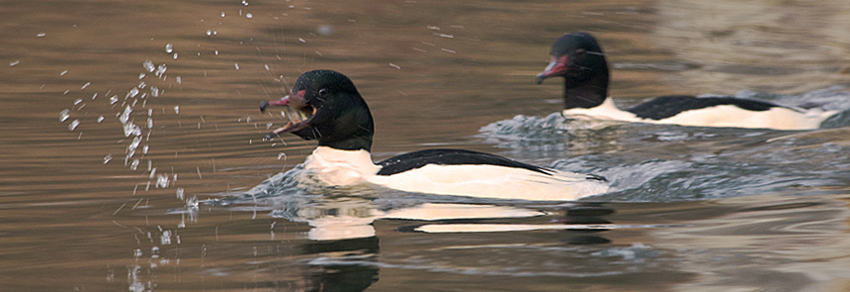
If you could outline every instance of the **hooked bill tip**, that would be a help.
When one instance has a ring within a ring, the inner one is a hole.
[[[541,74],[541,75],[536,76],[535,81],[536,84],[542,84],[544,79],[546,78]]]

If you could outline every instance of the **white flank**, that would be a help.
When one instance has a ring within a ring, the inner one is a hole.
[[[380,167],[372,163],[369,153],[365,150],[353,151],[338,150],[327,147],[318,147],[306,161],[304,165],[314,176],[328,185],[341,186],[368,183],[394,189],[410,192],[490,198],[534,200],[576,200],[580,198],[605,193],[609,186],[604,182],[586,179],[587,175],[553,170],[553,174],[549,175],[525,169],[490,165],[427,165],[423,167],[388,176],[376,175]]]
[[[788,108],[776,107],[766,111],[753,111],[742,109],[733,105],[722,105],[701,109],[684,111],[675,116],[660,120],[642,119],[637,117],[633,114],[616,108],[611,98],[607,98],[602,105],[588,109],[577,108],[562,111],[564,115],[572,118],[606,120],[614,120],[628,122],[635,122],[661,124],[673,124],[687,126],[719,127],[756,128],[766,128],[782,130],[800,130],[817,129],[823,121],[836,113],[836,111],[825,111],[818,109],[796,111]]]

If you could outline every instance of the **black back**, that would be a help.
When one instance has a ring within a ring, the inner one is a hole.
[[[694,110],[723,105],[733,105],[746,110],[755,111],[766,111],[772,108],[781,106],[769,102],[747,99],[743,99],[731,97],[710,97],[698,98],[693,96],[681,95],[676,95],[672,96],[662,96],[636,106],[627,110],[640,118],[646,119],[659,120],[672,117],[680,113],[690,110]]]
[[[422,167],[429,164],[448,165],[473,164],[474,165],[494,165],[526,169],[548,175],[553,173],[548,169],[487,153],[473,151],[456,149],[430,149],[407,153],[384,160],[376,163],[382,167],[377,175],[391,175]]]

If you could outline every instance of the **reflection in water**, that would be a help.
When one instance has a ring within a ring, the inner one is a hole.
[[[847,223],[850,213],[847,207],[847,198],[811,197],[795,197],[758,196],[738,198],[717,202],[720,208],[728,208],[729,212],[715,218],[711,218],[674,230],[659,229],[650,231],[658,240],[657,247],[681,251],[683,259],[681,268],[700,275],[699,281],[678,286],[683,290],[729,290],[733,288],[778,291],[846,291],[850,286],[846,267],[850,265],[846,253],[850,246],[850,238],[846,237]]]
[[[377,255],[379,251],[379,240],[376,236],[326,241],[312,241],[302,245],[302,250],[305,255],[315,256],[315,258],[305,263],[307,291],[362,291],[378,280],[379,269],[377,263]]]
[[[560,204],[558,208],[547,211],[523,207],[476,203],[446,202],[428,202],[435,197],[422,196],[382,198],[378,195],[361,189],[356,191],[362,196],[355,197],[323,194],[315,195],[302,192],[290,185],[275,183],[289,179],[277,177],[271,179],[240,196],[206,201],[209,206],[223,205],[237,209],[242,205],[272,205],[271,217],[285,219],[291,222],[305,222],[311,227],[304,235],[309,241],[300,244],[301,254],[308,257],[301,260],[308,291],[360,291],[378,281],[379,267],[402,268],[408,266],[379,260],[380,241],[374,225],[377,221],[396,222],[394,232],[436,234],[452,233],[456,234],[522,232],[553,230],[569,232],[568,236],[560,237],[560,242],[572,245],[602,244],[612,242],[596,233],[617,229],[640,229],[665,227],[660,225],[618,225],[601,218],[616,213],[613,209],[597,203]],[[521,220],[549,216],[548,222],[536,223]],[[287,175],[297,175],[297,171],[290,171]],[[612,255],[605,254],[599,256],[608,257]]]

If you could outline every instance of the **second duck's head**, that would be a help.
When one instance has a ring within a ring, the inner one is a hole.
[[[577,32],[562,36],[555,41],[550,52],[551,57],[550,62],[543,72],[537,75],[535,81],[540,85],[546,78],[560,76],[565,78],[565,90],[566,108],[581,107],[591,107],[602,103],[607,95],[607,88],[609,80],[609,69],[603,52],[597,41],[591,34],[583,32]]]

